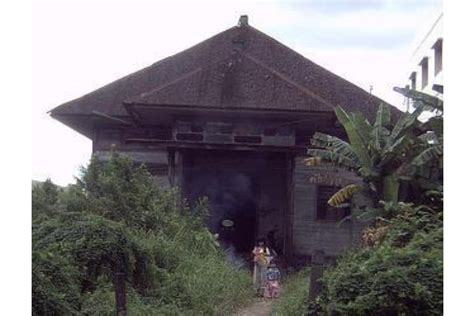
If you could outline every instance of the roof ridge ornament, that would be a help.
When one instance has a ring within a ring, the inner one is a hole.
[[[248,15],[241,15],[239,19],[238,26],[241,27],[250,25],[248,23]]]

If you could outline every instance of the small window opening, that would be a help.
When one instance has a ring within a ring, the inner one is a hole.
[[[339,208],[333,207],[328,204],[328,201],[332,195],[340,189],[338,187],[321,185],[317,186],[316,193],[316,221],[339,221],[350,215],[350,201],[346,201],[345,204],[348,207]]]
[[[428,83],[428,57],[424,57],[420,63],[422,75],[421,81],[421,85],[422,89],[426,87]]]
[[[410,87],[412,90],[416,90],[416,72],[412,72],[412,74],[410,76]]]
[[[443,66],[442,63],[442,39],[438,39],[434,45],[433,47],[434,51],[434,69],[435,75],[442,71]]]

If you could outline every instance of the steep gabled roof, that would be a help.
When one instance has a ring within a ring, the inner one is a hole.
[[[333,106],[341,105],[349,111],[359,111],[369,117],[373,116],[381,100],[346,80],[319,66],[265,34],[247,24],[233,27],[206,40],[186,50],[109,84],[88,94],[59,106],[51,111],[52,116],[72,127],[70,123],[74,116],[83,118],[96,112],[115,117],[125,117],[130,115],[124,105],[133,110],[133,104],[146,105],[159,105],[215,108],[301,111],[318,112],[332,111]],[[68,116],[68,121],[62,118]]]

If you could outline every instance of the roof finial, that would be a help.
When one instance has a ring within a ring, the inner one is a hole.
[[[244,26],[248,26],[248,15],[241,15],[239,19],[238,26],[240,27]]]

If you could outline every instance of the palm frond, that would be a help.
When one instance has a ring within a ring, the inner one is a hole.
[[[347,148],[347,151],[353,151],[350,144],[346,142],[335,136],[330,135],[325,133],[315,132],[312,139],[312,145],[318,146],[321,147],[330,147],[341,148],[339,147]]]
[[[334,194],[331,197],[328,201],[328,205],[335,207],[347,200],[349,198],[353,196],[353,194],[361,190],[361,186],[357,184],[351,184],[342,188]]]
[[[330,135],[325,133],[315,132],[311,140],[312,145],[320,147],[345,147],[350,151],[352,151],[350,144],[346,142],[335,136]]]
[[[315,157],[309,157],[304,159],[303,162],[306,166],[313,167],[320,165],[322,161],[321,157],[317,156],[313,156]]]
[[[416,156],[409,162],[406,163],[399,167],[395,173],[399,177],[409,177],[419,170],[423,171],[423,166],[428,163],[433,161],[442,159],[443,151],[443,147],[440,143],[436,145],[433,145],[428,148],[424,150]]]
[[[387,127],[390,122],[390,111],[389,107],[385,103],[381,103],[378,110],[376,115],[376,119],[374,123],[373,133],[374,139],[373,144],[374,142],[374,148],[379,152],[386,142],[384,138],[390,134],[390,133],[386,127]]]
[[[392,130],[390,135],[388,139],[388,144],[394,143],[404,130],[407,130],[415,127],[417,120],[417,119],[423,111],[423,109],[421,108],[417,108],[411,113],[404,113],[399,119]]]
[[[353,121],[352,117],[347,114],[342,107],[338,106],[335,110],[337,117],[339,121],[344,127],[348,136],[350,143],[355,154],[357,155],[361,168],[365,169],[368,174],[372,168],[372,163],[368,151],[367,140],[362,137]]]
[[[368,140],[371,138],[372,128],[371,124],[363,114],[359,112],[357,112],[352,114],[352,119],[357,130],[363,139]]]
[[[349,180],[346,178],[338,176],[336,176],[333,174],[321,173],[320,173],[312,175],[309,179],[310,183],[318,185],[328,185],[332,186],[341,187],[351,184],[353,181]]]
[[[422,92],[411,89],[406,88],[394,87],[394,91],[398,92],[414,101],[414,107],[421,107],[425,110],[430,111],[438,111],[442,112],[444,107],[443,101],[438,98]]]
[[[382,151],[382,159],[386,159],[388,155],[394,154],[399,156],[410,143],[411,141],[407,134],[406,134],[396,140],[393,144],[389,145],[386,146]]]
[[[376,120],[374,125],[379,126],[386,127],[390,124],[391,116],[390,110],[389,106],[385,103],[382,102],[379,106],[376,116]]]
[[[439,140],[435,132],[431,131],[428,131],[418,136],[417,138],[424,143],[429,144],[439,144]]]
[[[438,137],[442,137],[443,135],[443,117],[439,116],[435,116],[431,117],[419,127],[423,131],[433,131]]]
[[[354,160],[357,160],[357,157],[352,147],[348,142],[344,141],[337,137],[330,135],[322,133],[316,132],[313,136],[311,141],[312,145],[324,148],[325,149],[333,151],[338,154],[345,156],[350,157]]]
[[[443,155],[443,146],[439,144],[426,149],[419,154],[413,159],[411,163],[416,166],[421,166],[425,164],[438,158]]]
[[[350,155],[345,155],[329,149],[311,149],[307,152],[314,157],[308,158],[304,161],[307,166],[316,166],[323,162],[328,162],[338,166],[344,167],[350,169],[356,169],[359,165],[357,160]]]

